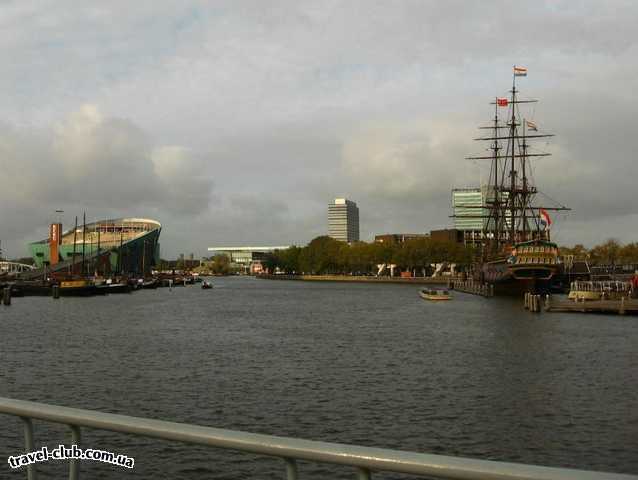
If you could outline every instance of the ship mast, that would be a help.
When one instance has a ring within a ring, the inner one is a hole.
[[[495,102],[494,129],[494,135],[495,139],[492,146],[493,156],[493,168],[491,168],[491,176],[493,171],[493,177],[494,185],[493,183],[494,206],[493,210],[494,224],[494,233],[493,250],[497,249],[500,242],[499,228],[500,210],[500,201],[498,175],[498,160],[500,145],[497,140],[499,127],[498,120],[498,100],[496,97]]]
[[[517,172],[516,167],[515,148],[516,144],[515,140],[517,135],[517,123],[516,115],[517,111],[516,104],[516,96],[515,75],[513,75],[513,81],[511,93],[511,117],[509,125],[510,129],[510,136],[508,140],[508,151],[511,151],[510,172],[510,188],[508,197],[510,209],[510,227],[509,242],[512,243],[516,241],[516,220],[515,216],[516,212],[516,180]]]
[[[483,223],[483,257],[489,257],[519,242],[537,239],[549,239],[549,231],[540,229],[540,210],[570,210],[566,207],[542,207],[533,204],[537,191],[529,176],[528,160],[533,157],[549,156],[549,153],[529,153],[529,140],[555,136],[553,134],[537,133],[537,127],[520,116],[519,104],[536,103],[538,100],[521,100],[516,85],[517,71],[524,70],[514,67],[512,86],[509,98],[498,98],[494,101],[495,109],[493,125],[479,128],[492,130],[493,135],[474,139],[481,141],[490,141],[491,154],[487,156],[466,157],[470,159],[491,159],[490,177],[487,190],[484,194],[484,206],[480,207],[482,213],[455,216],[487,219]],[[506,124],[499,123],[499,107],[509,107]],[[507,142],[503,148],[500,141]],[[528,129],[535,131],[529,135]]]

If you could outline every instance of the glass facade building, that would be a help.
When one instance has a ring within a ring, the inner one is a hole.
[[[484,186],[480,188],[470,188],[456,189],[452,190],[452,203],[454,219],[454,229],[461,233],[460,235],[463,239],[463,243],[468,244],[479,244],[485,233],[489,236],[491,231],[494,231],[494,221],[489,219],[489,211],[486,206],[494,202],[494,190],[492,187]],[[503,221],[505,228],[509,228],[510,222],[510,214],[511,210],[506,209],[504,212],[505,217]],[[506,203],[508,196],[508,192],[501,192],[501,201]]]
[[[335,239],[349,243],[359,241],[359,210],[355,202],[342,198],[336,198],[328,207],[328,218],[329,236]]]
[[[486,218],[480,217],[486,217],[488,212],[485,208],[485,199],[484,190],[480,188],[467,188],[465,189],[454,189],[452,192],[452,203],[454,215],[454,228],[458,230],[464,231],[468,230],[473,231],[482,231]]]
[[[208,251],[213,253],[213,255],[225,255],[230,260],[231,266],[240,268],[247,273],[254,273],[255,266],[259,264],[261,272],[261,263],[268,253],[278,250],[286,250],[291,246],[240,246],[238,247],[209,247]]]

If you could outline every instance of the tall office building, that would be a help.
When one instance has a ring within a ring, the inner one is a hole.
[[[488,218],[489,211],[487,207],[493,201],[494,195],[494,189],[487,186],[479,188],[474,188],[456,189],[452,190],[452,204],[454,215],[454,229],[465,244],[471,244],[480,245],[485,232],[488,233],[494,229],[493,220]],[[510,224],[509,220],[510,210],[504,210],[504,222],[507,229]],[[501,199],[507,199],[508,192],[501,192]]]
[[[456,189],[452,190],[452,199],[454,216],[454,229],[462,231],[472,231],[481,232],[483,229],[487,212],[485,205],[486,189],[476,188],[466,188],[462,189]]]
[[[336,198],[333,202],[329,204],[328,211],[329,236],[337,240],[348,242],[352,242],[359,241],[359,210],[355,202],[342,198]]]

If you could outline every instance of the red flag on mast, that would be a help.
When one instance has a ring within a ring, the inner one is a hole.
[[[497,98],[497,105],[501,107],[507,107],[508,105],[508,99],[506,98]]]

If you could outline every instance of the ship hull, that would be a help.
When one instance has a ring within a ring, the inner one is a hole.
[[[495,295],[517,296],[522,295],[527,292],[538,294],[549,293],[552,288],[553,279],[556,272],[556,268],[551,266],[514,267],[505,259],[497,261],[489,262],[480,266],[481,281],[493,285]]]

